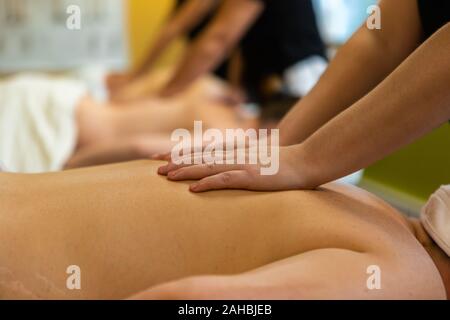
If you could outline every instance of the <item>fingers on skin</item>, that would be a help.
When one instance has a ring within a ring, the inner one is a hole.
[[[213,190],[230,189],[247,189],[251,188],[253,179],[250,172],[243,170],[236,170],[234,171],[229,171],[210,176],[203,179],[198,182],[191,185],[190,188],[191,191],[196,193],[209,191]]]
[[[204,155],[203,153],[193,153],[188,155],[181,157],[178,162],[182,164],[175,164],[172,159],[170,154],[168,155],[161,156],[153,160],[166,160],[170,162],[167,165],[163,166],[158,169],[158,173],[162,175],[167,175],[171,172],[176,171],[182,168],[204,164],[210,169],[211,165],[205,164]],[[214,161],[220,160],[224,163],[232,159],[234,163],[239,163],[238,158],[239,157],[238,152],[230,151],[223,152],[217,151],[219,152],[215,152]],[[231,165],[226,165],[217,164],[217,167],[223,166],[226,170],[237,170],[242,168],[242,165],[237,166]],[[249,159],[257,159],[257,156],[250,154],[247,151],[244,155],[245,160],[244,163],[250,163]],[[179,180],[188,180],[186,178]],[[205,176],[201,176],[197,178],[201,178]],[[166,159],[161,159],[164,157]],[[212,166],[216,166],[215,164]],[[218,171],[217,173],[222,171]]]
[[[168,158],[169,163],[165,166],[161,166],[158,170],[158,174],[163,175],[168,175],[168,173],[182,168],[195,165],[195,163],[202,163],[203,161],[203,155],[201,154],[192,154],[182,157],[179,162],[182,164],[177,164],[172,161],[171,156],[172,155],[168,155],[169,159]]]
[[[175,181],[194,180],[201,180],[191,185],[189,189],[193,192],[201,192],[224,189],[244,189],[257,188],[259,181],[258,177],[260,169],[258,165],[251,165],[203,164],[195,164],[196,162],[203,163],[203,153],[191,154],[181,158],[181,164],[176,164],[171,161],[166,165],[158,168],[158,174],[167,176],[169,180]],[[229,154],[224,152],[222,160],[228,159]],[[170,157],[170,155],[158,155],[158,159],[165,157]],[[186,163],[195,163],[193,164],[184,164]],[[248,158],[248,154],[245,156]]]
[[[169,172],[167,176],[170,180],[175,181],[192,180],[196,180],[215,175],[221,173],[229,171],[239,170],[243,170],[246,168],[242,165],[222,165],[212,164],[208,165],[204,164],[202,165],[186,166]]]
[[[170,162],[166,165],[162,166],[158,168],[158,174],[167,176],[168,174],[172,172],[180,169],[185,167],[192,166],[187,164],[182,164],[178,165],[173,163],[174,162]]]

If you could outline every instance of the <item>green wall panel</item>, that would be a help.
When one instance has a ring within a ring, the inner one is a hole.
[[[412,196],[425,200],[438,188],[443,184],[450,184],[450,125],[445,125],[411,145],[383,160],[366,170],[365,174],[365,178],[372,180],[387,186],[406,193]]]

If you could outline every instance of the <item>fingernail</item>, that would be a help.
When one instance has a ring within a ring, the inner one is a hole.
[[[190,186],[191,191],[197,191],[197,190],[199,186],[197,183],[195,183]]]
[[[159,167],[158,170],[158,174],[165,174],[165,166],[161,167]]]
[[[176,172],[171,172],[168,174],[169,178],[175,178],[176,177],[178,173]]]

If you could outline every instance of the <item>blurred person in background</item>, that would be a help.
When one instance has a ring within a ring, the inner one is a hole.
[[[305,95],[314,85],[326,67],[325,49],[319,34],[312,2],[308,0],[301,1],[293,0],[276,1],[262,0],[227,0],[223,1],[211,0],[190,0],[185,2],[164,27],[156,43],[141,66],[127,74],[110,76],[109,80],[110,88],[115,91],[114,98],[121,100],[136,98],[136,94],[127,92],[126,84],[138,81],[154,66],[157,59],[163,51],[174,39],[191,31],[213,10],[218,10],[201,32],[195,31],[195,36],[185,55],[177,67],[173,76],[159,94],[163,96],[171,96],[184,90],[187,85],[200,76],[217,69],[234,52],[240,52],[235,54],[232,65],[239,65],[237,72],[238,76],[230,76],[233,83],[242,89],[246,101],[261,103],[265,85],[272,75],[278,76],[282,83],[281,87],[290,95],[298,97]],[[240,51],[234,50],[240,46]],[[220,71],[222,75],[228,72]]]
[[[108,102],[100,102],[92,97],[88,87],[84,82],[73,77],[38,73],[22,73],[0,79],[0,164],[10,172],[35,173],[51,171],[147,158],[156,153],[167,152],[175,145],[170,136],[173,130],[180,128],[193,130],[194,120],[201,120],[206,128],[241,128],[258,124],[256,122],[244,117],[228,105],[228,89],[225,84],[211,77],[203,77],[192,83],[184,93],[176,97],[164,99],[153,98],[142,101],[128,103],[124,105]],[[159,89],[158,83],[162,85],[170,74],[166,72],[154,72],[151,80],[155,90]]]

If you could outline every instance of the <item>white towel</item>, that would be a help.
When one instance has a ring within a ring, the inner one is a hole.
[[[0,81],[0,161],[10,172],[35,173],[61,170],[73,152],[77,141],[77,128],[75,114],[75,110],[78,103],[87,93],[85,86],[82,82],[64,78],[59,78],[38,74],[22,74],[8,79]]]
[[[442,186],[437,192],[433,194],[428,202],[422,211],[421,220],[424,227],[428,233],[442,250],[450,257],[450,185],[446,186]]]

